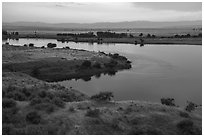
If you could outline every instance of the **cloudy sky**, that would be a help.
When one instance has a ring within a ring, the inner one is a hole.
[[[3,2],[2,7],[2,16],[3,22],[28,21],[36,22],[59,23],[82,23],[105,22],[109,22],[132,21],[142,20],[153,21],[171,21],[194,20],[202,20],[202,3],[200,2],[194,3],[190,2],[182,3],[162,3],[157,2],[151,3],[152,2],[138,3],[120,3],[116,2],[112,3],[75,3],[71,2],[61,3],[42,3],[38,2],[34,3],[29,2],[27,3],[18,2],[18,3],[7,2]]]

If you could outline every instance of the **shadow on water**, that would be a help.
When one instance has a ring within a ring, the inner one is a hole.
[[[108,71],[103,73],[99,73],[92,76],[87,76],[79,78],[72,78],[76,80],[76,81],[81,79],[82,80],[86,82],[89,81],[91,81],[91,79],[93,76],[98,79],[103,75],[100,74],[111,76],[117,75],[115,74],[119,71],[112,70],[110,70]],[[73,79],[68,79],[71,80]]]

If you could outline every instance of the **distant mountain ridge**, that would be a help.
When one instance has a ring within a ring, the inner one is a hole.
[[[110,29],[119,28],[175,28],[180,27],[178,28],[184,27],[182,28],[189,27],[202,27],[202,21],[200,20],[196,20],[198,21],[190,21],[164,22],[143,21],[133,21],[115,22],[105,22],[87,23],[52,23],[34,22],[15,22],[9,23],[3,22],[2,25],[3,28],[9,28],[14,27],[21,28],[25,27],[26,28],[54,28],[59,29],[68,28],[73,29],[77,28],[88,29],[99,29],[106,28]]]

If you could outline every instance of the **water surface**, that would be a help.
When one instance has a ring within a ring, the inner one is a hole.
[[[202,103],[202,47],[194,45],[146,45],[143,47],[139,47],[138,45],[126,44],[104,44],[74,43],[73,42],[65,43],[58,42],[53,39],[20,39],[18,40],[8,40],[12,44],[22,45],[28,43],[34,43],[37,47],[46,46],[50,42],[57,43],[58,47],[62,47],[69,46],[70,48],[83,49],[91,51],[103,51],[107,53],[118,53],[125,56],[132,61],[132,67],[130,70],[126,70],[117,72],[115,76],[103,75],[103,74],[98,78],[93,76],[90,81],[78,80],[72,80],[60,82],[59,83],[67,87],[72,87],[81,91],[90,96],[97,93],[101,91],[110,91],[114,92],[115,100],[134,100],[132,99],[159,102],[161,97],[171,97],[175,98],[177,104],[181,105],[185,105],[187,100],[200,104]]]

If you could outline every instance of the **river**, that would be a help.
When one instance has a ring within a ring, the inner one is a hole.
[[[128,44],[106,44],[76,43],[72,42],[66,43],[59,42],[54,39],[20,39],[18,40],[6,40],[11,44],[21,45],[30,43],[34,43],[37,47],[46,46],[48,42],[56,43],[58,47],[63,47],[68,46],[71,48],[79,49],[83,49],[91,51],[103,51],[107,53],[118,53],[126,57],[132,61],[132,68],[129,70],[125,70],[117,72],[116,75],[111,76],[102,74],[100,77],[93,76],[90,81],[78,80],[70,80],[59,82],[58,83],[67,87],[72,87],[90,96],[96,94],[101,91],[112,91],[114,94],[114,100],[141,100],[155,102],[160,102],[161,97],[170,97],[174,98],[177,104],[183,106],[185,105],[187,100],[192,101],[199,104],[202,104],[202,46],[190,45],[145,45],[143,48],[138,45]]]

